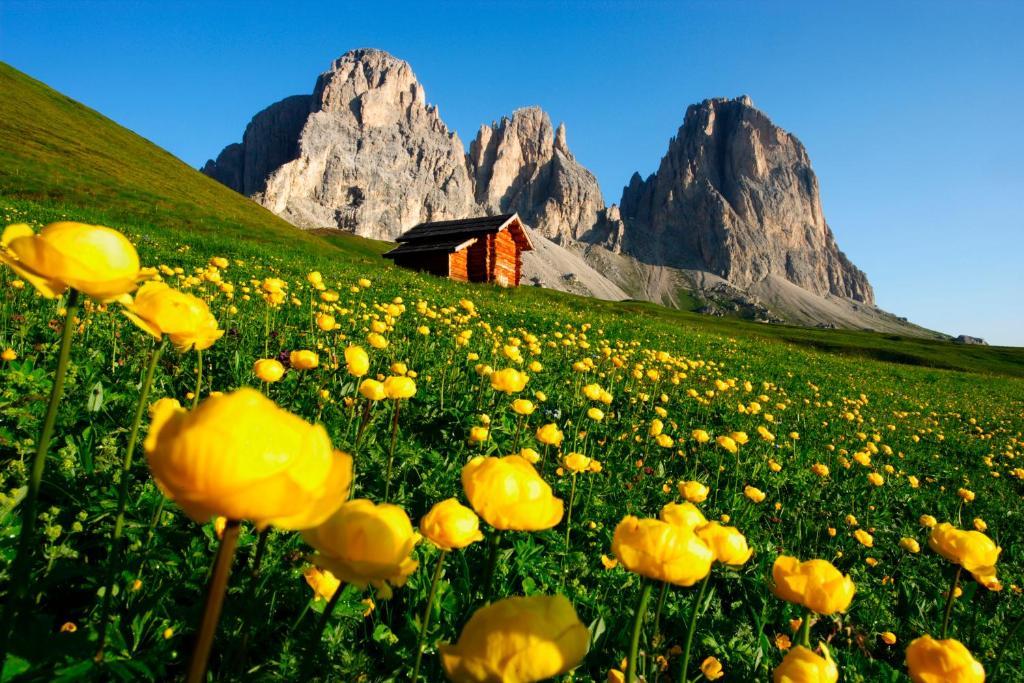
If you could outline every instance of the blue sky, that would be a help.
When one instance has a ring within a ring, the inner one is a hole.
[[[311,92],[316,76],[336,57],[353,47],[379,47],[409,61],[445,121],[467,144],[479,126],[524,105],[538,104],[567,126],[569,144],[580,161],[597,175],[608,203],[617,201],[632,172],[652,173],[682,120],[686,106],[709,97],[749,94],[762,110],[805,143],[820,181],[825,212],[842,249],[868,274],[880,306],[933,329],[985,337],[993,343],[1024,345],[1024,89],[1023,3],[1014,1],[916,2],[590,2],[387,3],[73,2],[2,0],[0,7],[0,58],[145,136],[196,167],[237,139],[254,112],[287,95]]]

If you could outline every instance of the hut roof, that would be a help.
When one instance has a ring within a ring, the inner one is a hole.
[[[457,251],[473,242],[476,238],[499,232],[514,221],[522,226],[517,213],[486,216],[462,219],[420,223],[396,238],[399,246],[383,255],[392,258],[399,255],[442,251],[447,252]],[[521,234],[525,239],[524,251],[532,248],[524,229]]]

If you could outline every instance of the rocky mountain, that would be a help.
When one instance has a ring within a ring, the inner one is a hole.
[[[470,147],[468,162],[476,189],[475,200],[488,213],[518,212],[525,222],[553,241],[565,244],[578,239],[597,225],[605,210],[604,201],[596,178],[576,160],[568,147],[564,123],[554,130],[547,114],[537,107],[528,107],[514,112],[511,118],[503,118],[500,123],[482,126]]]
[[[645,179],[634,173],[618,204],[606,207],[597,179],[571,154],[564,124],[555,127],[542,109],[530,106],[480,128],[467,153],[460,138],[446,127],[407,63],[379,50],[363,49],[346,53],[318,78],[312,94],[286,98],[254,116],[240,142],[228,146],[201,170],[301,227],[336,227],[377,239],[392,239],[421,221],[516,211],[544,239],[544,249],[524,265],[527,281],[608,298],[636,297],[676,306],[699,304],[706,312],[735,314],[758,319],[898,330],[904,322],[873,307],[874,294],[864,274],[840,251],[823,214],[817,180],[803,144],[776,125],[746,97],[708,100],[689,107],[656,172]]]
[[[201,170],[253,199],[299,227],[339,227],[375,239],[391,239],[418,222],[463,217],[477,211],[463,144],[455,133],[448,130],[435,107],[427,104],[424,91],[408,64],[380,50],[364,49],[346,53],[318,78],[313,95],[287,98],[258,114],[247,127],[242,144],[231,145]]]
[[[775,274],[817,295],[832,295],[873,304],[873,292],[864,273],[855,267],[839,249],[822,211],[817,180],[804,147],[795,137],[776,126],[745,97],[733,99],[710,99],[688,108],[683,123],[655,173],[644,180],[636,173],[624,190],[619,208],[625,227],[601,236],[616,248],[646,263],[709,271],[744,290]]]

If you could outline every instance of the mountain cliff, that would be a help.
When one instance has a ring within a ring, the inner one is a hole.
[[[537,107],[528,107],[514,112],[511,118],[503,118],[500,123],[482,126],[470,147],[468,162],[476,188],[475,197],[478,204],[489,213],[518,212],[524,221],[553,241],[565,244],[578,239],[598,223],[606,207],[596,178],[576,160],[568,147],[564,123],[554,130],[547,114]]]
[[[822,212],[817,180],[804,146],[793,136],[773,124],[765,114],[755,108],[748,97],[732,99],[711,99],[689,107],[683,123],[655,173],[644,181],[636,173],[624,190],[619,208],[626,227],[618,238],[620,250],[647,263],[710,271],[742,289],[748,288],[775,274],[817,295],[832,295],[872,304],[875,297],[865,275],[840,251]]]
[[[871,284],[840,250],[822,211],[818,182],[803,144],[777,126],[746,97],[706,100],[687,109],[683,122],[656,171],[645,179],[636,173],[624,189],[619,205],[606,206],[596,178],[571,154],[564,123],[556,127],[540,107],[526,107],[480,129],[466,151],[460,138],[446,126],[407,63],[379,50],[363,49],[346,53],[318,78],[312,94],[288,97],[254,116],[239,143],[229,145],[201,170],[301,227],[336,227],[377,239],[393,239],[418,222],[515,211],[545,239],[547,264],[531,279],[551,286],[572,280],[570,272],[556,278],[557,267],[578,267],[583,257],[597,272],[587,272],[591,283],[600,274],[613,281],[591,288],[678,306],[695,298],[709,312],[731,311],[754,318],[877,328]]]

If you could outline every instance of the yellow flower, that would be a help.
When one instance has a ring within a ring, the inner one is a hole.
[[[563,501],[553,496],[550,486],[541,478],[532,465],[520,456],[511,455],[501,458],[478,456],[469,461],[462,469],[461,478],[466,495],[475,511],[494,528],[505,530],[535,531],[551,528],[559,523],[563,514]]]
[[[710,491],[708,487],[701,483],[696,481],[687,481],[685,482],[679,482],[678,487],[680,495],[684,497],[688,502],[695,503],[700,503],[705,501]]]
[[[455,644],[443,644],[439,646],[442,663],[448,678],[456,683],[489,683],[501,681],[527,683],[544,680],[567,672],[578,665],[587,653],[590,639],[589,631],[579,619],[571,603],[563,595],[539,596],[508,598],[480,608],[469,619]]]
[[[384,391],[387,398],[395,400],[411,398],[416,392],[416,385],[414,380],[406,376],[389,376],[384,380],[383,385]]]
[[[282,363],[275,359],[259,359],[254,363],[253,372],[260,380],[269,383],[277,382],[285,373],[285,369]]]
[[[697,528],[696,533],[713,552],[717,561],[723,564],[734,566],[745,564],[750,558],[753,551],[748,546],[745,536],[734,527],[725,526],[713,521]]]
[[[0,358],[4,361],[15,361],[18,357],[17,353],[11,348],[5,348],[3,352],[0,354]]]
[[[508,394],[517,393],[523,390],[529,378],[527,374],[519,371],[513,368],[508,368],[491,373],[490,377],[491,385],[494,390],[503,392]]]
[[[845,576],[828,561],[819,559],[810,560],[801,563],[797,558],[789,556],[779,556],[773,566],[774,593],[779,597],[790,602],[802,605],[820,614],[827,615],[847,610],[857,589],[850,576]]]
[[[592,407],[587,410],[587,416],[591,419],[598,422],[604,419],[605,414],[600,408]]]
[[[291,367],[298,370],[307,370],[316,368],[319,364],[319,359],[318,354],[310,350],[299,350],[290,352],[289,361]]]
[[[313,559],[318,566],[328,570],[341,580],[365,588],[369,583],[380,589],[384,598],[390,595],[387,586],[402,586],[419,564],[411,556],[413,548],[421,537],[414,531],[407,515],[399,506],[385,503],[377,505],[367,499],[357,499],[343,503],[336,512],[320,525],[303,532],[303,539],[318,551]]]
[[[872,472],[867,475],[870,484],[879,487],[884,484],[884,479],[881,474],[876,472]]]
[[[829,468],[825,465],[821,463],[816,463],[811,468],[812,472],[820,477],[824,478],[829,476],[830,472]]]
[[[744,488],[743,492],[745,497],[755,503],[761,503],[767,495],[759,489],[755,487],[747,485]]]
[[[304,571],[303,575],[307,583],[312,589],[314,593],[314,600],[319,599],[330,600],[342,583],[330,571],[322,570],[312,565]]]
[[[461,504],[454,498],[449,498],[434,505],[428,513],[420,520],[420,533],[441,549],[450,550],[464,548],[474,542],[482,540],[483,536],[479,529],[479,518],[471,509]]]
[[[648,432],[649,436],[656,437],[662,434],[664,426],[662,420],[656,418],[651,421]]]
[[[373,379],[365,379],[360,383],[359,390],[360,394],[371,401],[379,401],[385,399],[386,395],[383,383]]]
[[[777,634],[774,641],[777,648],[781,651],[785,651],[789,650],[792,646],[792,642],[789,636],[785,634]]]
[[[212,395],[191,412],[183,411],[174,399],[158,400],[151,409],[152,423],[144,445],[151,472],[162,491],[200,524],[218,515],[237,520],[250,520],[258,527],[272,525],[285,529],[304,529],[317,525],[334,512],[346,497],[352,479],[352,457],[333,449],[326,430],[282,409],[254,389],[243,388],[229,394]]]
[[[965,488],[960,488],[957,493],[958,497],[959,497],[965,502],[971,502],[975,500],[975,493]]]
[[[724,670],[722,665],[718,659],[713,656],[709,656],[703,660],[700,666],[701,671],[704,677],[708,680],[714,681],[724,676]]]
[[[868,547],[873,547],[874,543],[874,540],[872,535],[862,529],[858,529],[854,531],[854,538],[862,545]]]
[[[937,523],[936,518],[930,515],[924,514],[919,517],[919,524],[924,527],[929,528],[934,527]]]
[[[351,345],[345,348],[344,355],[346,363],[346,368],[349,374],[357,378],[365,375],[368,371],[370,363],[368,355],[361,346]]]
[[[920,546],[917,540],[909,537],[904,537],[900,539],[899,544],[900,548],[910,553],[915,554],[920,552]]]
[[[717,444],[725,450],[734,454],[737,452],[738,448],[736,441],[730,436],[720,436],[716,438]]]
[[[601,559],[602,566],[607,570],[611,570],[618,566],[618,560],[614,558],[607,555],[602,554]]]
[[[489,434],[489,428],[485,426],[473,426],[470,430],[469,439],[471,443],[482,443],[488,440]]]
[[[710,439],[710,436],[708,432],[702,429],[694,429],[691,433],[692,438],[701,444],[707,443]]]
[[[360,278],[357,282],[358,286],[362,288],[362,289],[366,289],[370,287],[372,283],[369,279],[364,278]]]
[[[696,506],[689,502],[685,502],[681,504],[675,503],[669,503],[663,506],[660,512],[659,516],[661,520],[672,525],[682,527],[692,531],[701,526],[708,523],[705,517]]]
[[[329,314],[321,313],[316,316],[316,324],[323,332],[332,331],[338,328],[339,326],[334,316]]]
[[[108,227],[72,222],[56,222],[45,226],[38,235],[26,224],[8,225],[0,238],[0,260],[35,287],[45,297],[54,298],[70,287],[100,301],[110,301],[134,290],[140,273],[139,259],[134,246],[119,232]]]
[[[890,646],[895,644],[897,641],[897,636],[893,632],[889,631],[885,631],[880,634],[880,638],[885,644]]]
[[[625,683],[625,674],[621,670],[617,669],[610,669],[607,674],[606,681],[608,683]]]
[[[676,525],[657,519],[641,519],[627,514],[617,526],[613,534],[612,551],[624,567],[646,577],[682,586],[691,586],[705,577],[710,571],[714,554],[692,529]]]
[[[536,434],[537,439],[540,443],[557,447],[562,443],[563,437],[563,433],[554,423],[546,424],[537,429]]]
[[[379,350],[386,348],[389,344],[388,340],[380,334],[372,332],[367,335],[367,342],[374,348]]]
[[[913,683],[982,683],[985,679],[984,667],[977,661],[963,644],[954,639],[936,640],[927,634],[912,641],[907,647],[906,658],[908,672]]]
[[[987,535],[975,530],[966,531],[957,529],[948,523],[940,523],[933,528],[929,537],[929,546],[948,560],[961,566],[972,574],[977,581],[991,590],[999,590],[1001,587],[996,578],[995,566],[1002,550]]]
[[[531,464],[536,464],[540,459],[540,454],[535,450],[531,448],[527,447],[522,447],[520,451],[519,455],[529,462]]]
[[[515,399],[512,403],[512,409],[517,415],[529,416],[534,412],[535,408],[533,402],[527,399]]]
[[[208,348],[224,334],[205,302],[197,297],[171,288],[162,282],[147,282],[139,289],[131,303],[124,306],[123,314],[144,331],[159,340],[165,333],[178,351],[201,350]]]
[[[746,432],[738,431],[730,433],[729,437],[738,445],[745,445],[749,440],[748,436]]]
[[[806,647],[798,646],[792,648],[773,672],[773,683],[836,683],[839,678],[838,669],[832,659],[826,645],[823,642],[820,646],[824,656],[819,656]]]
[[[570,472],[577,473],[588,471],[592,463],[592,459],[578,452],[571,452],[563,458],[562,463]]]

